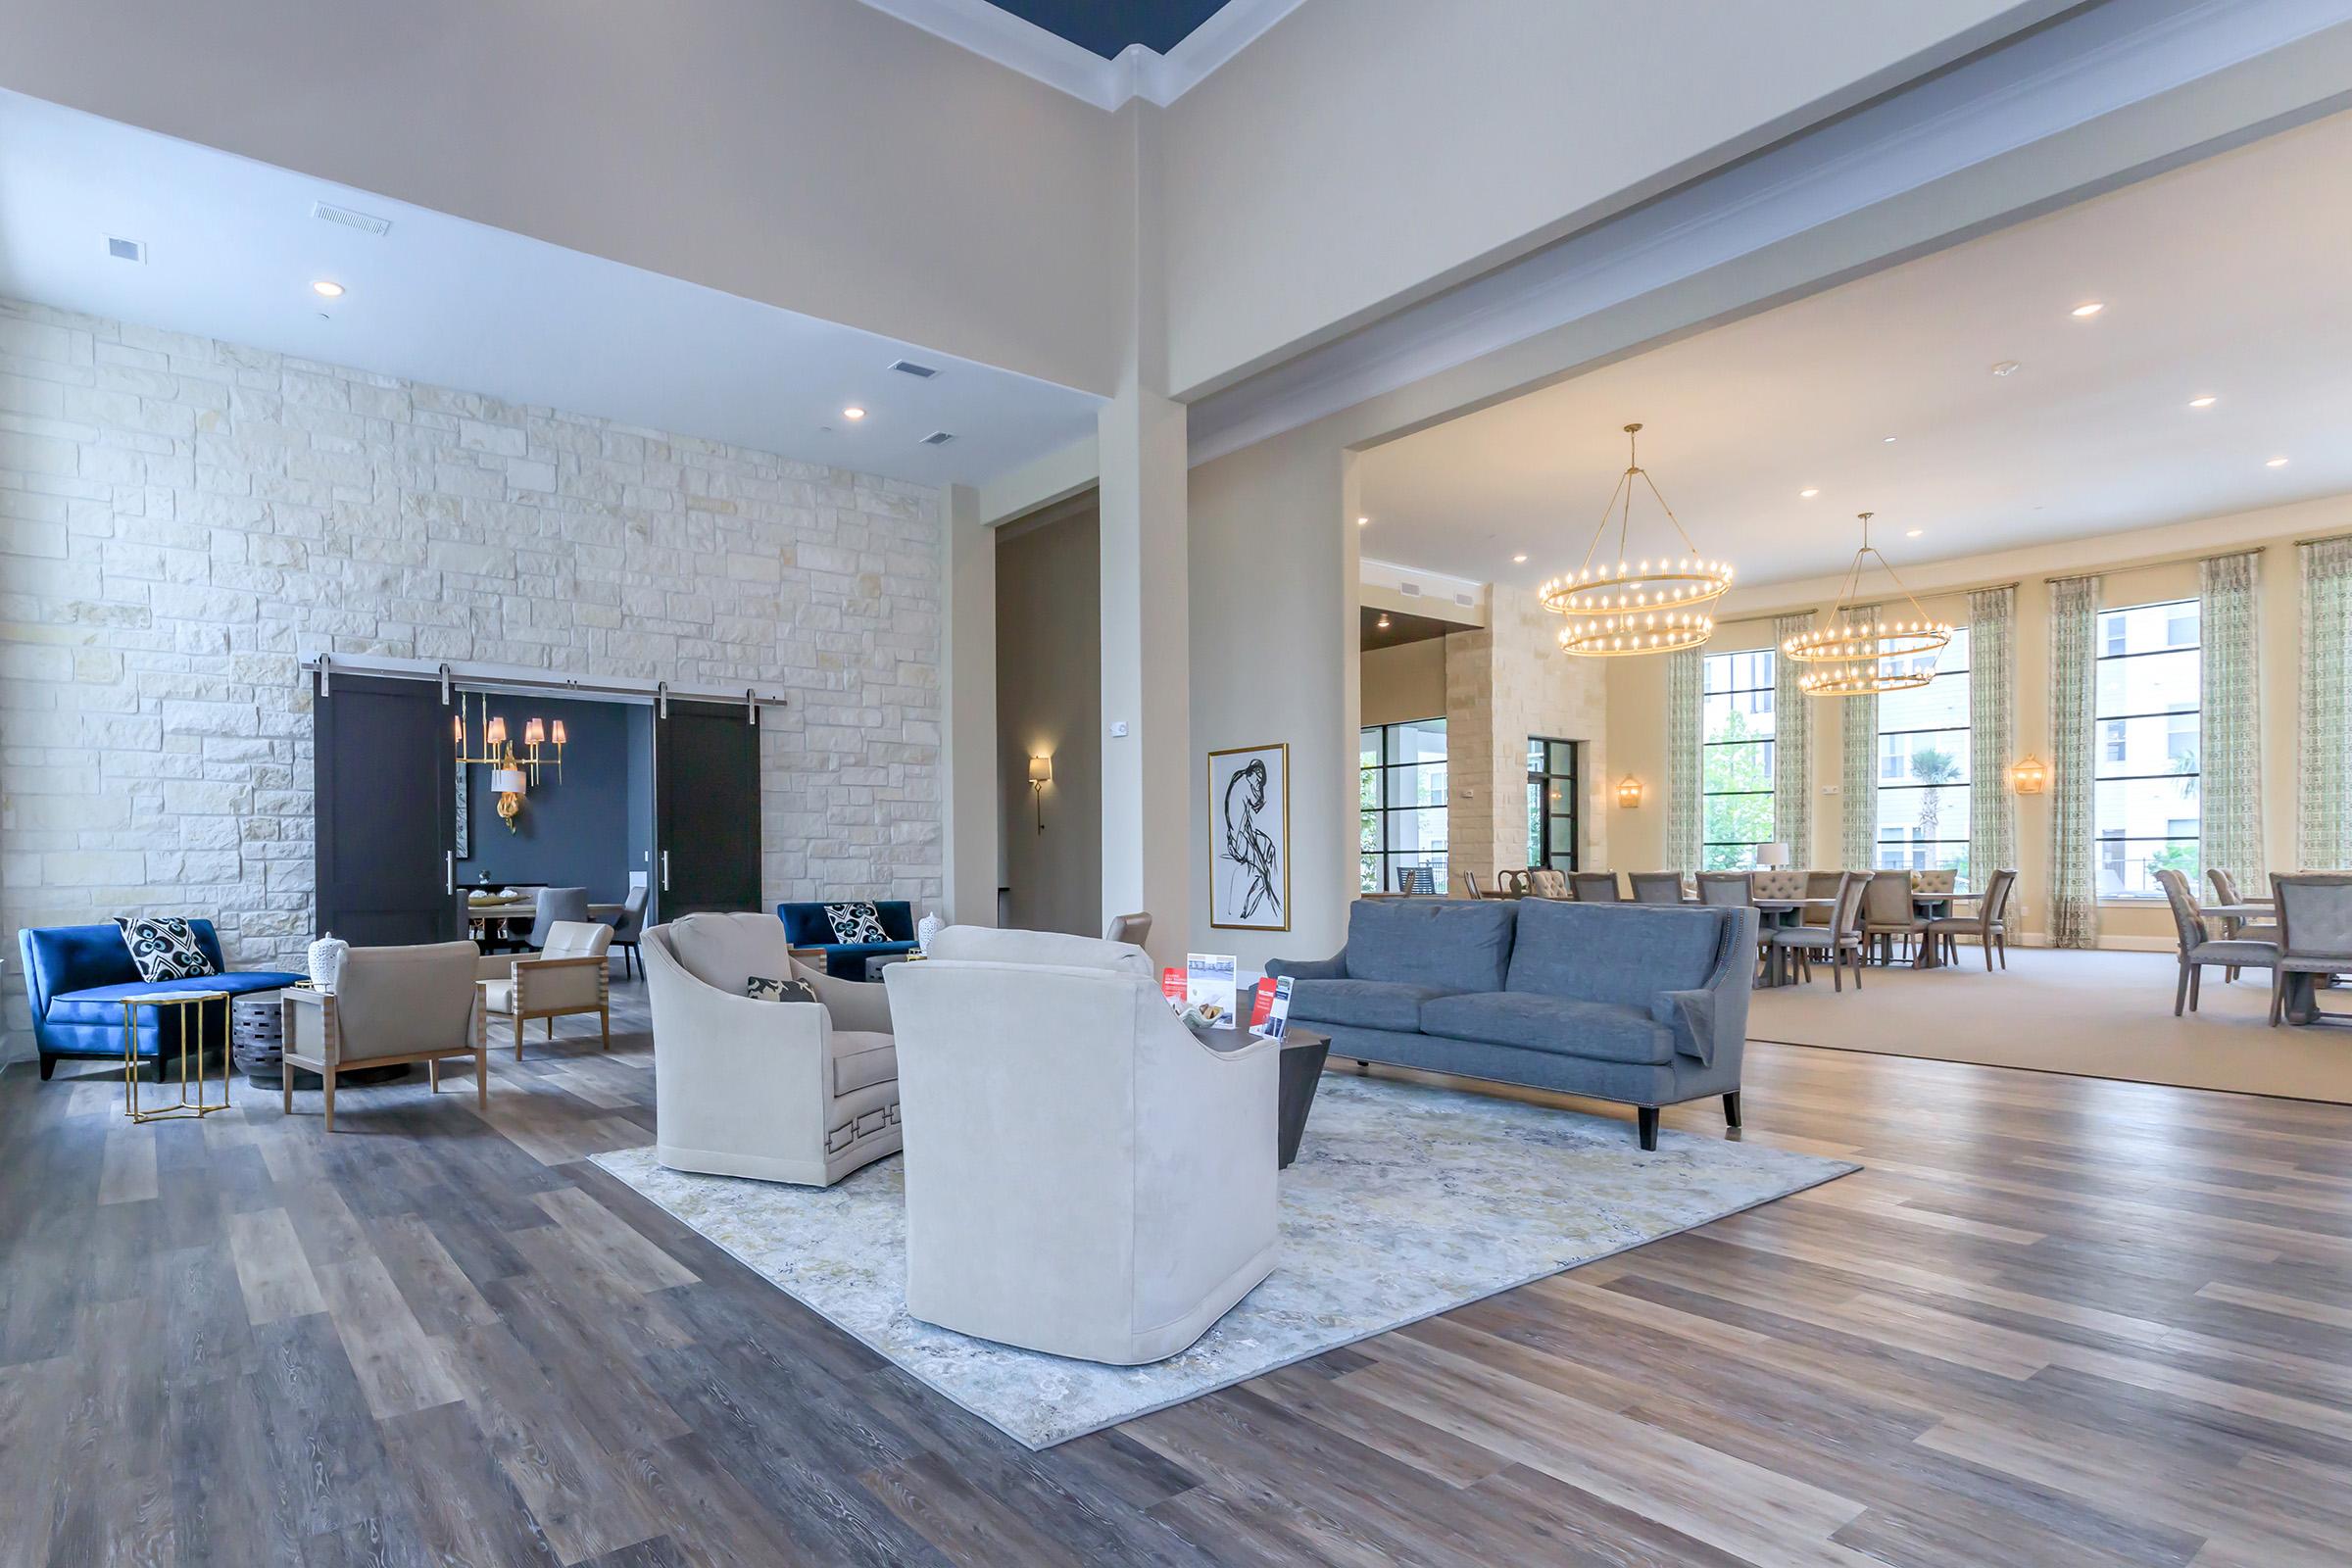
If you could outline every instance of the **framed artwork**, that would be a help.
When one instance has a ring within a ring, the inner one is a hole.
[[[455,853],[458,859],[470,859],[469,808],[466,769],[466,763],[461,759],[456,761],[455,813]]]
[[[1208,785],[1211,926],[1215,928],[1289,931],[1289,787],[1287,743],[1210,752],[1208,756]]]

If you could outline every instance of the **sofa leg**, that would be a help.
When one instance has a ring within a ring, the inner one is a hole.
[[[1637,1106],[1638,1136],[1641,1149],[1645,1152],[1655,1152],[1658,1144],[1659,1110],[1656,1106]]]
[[[52,1077],[56,1061],[60,1058],[50,1054],[43,1053],[39,1054],[39,1076],[42,1081],[49,1081]]]
[[[1738,1130],[1742,1127],[1740,1098],[1740,1091],[1731,1091],[1723,1095],[1724,1112],[1728,1128]]]

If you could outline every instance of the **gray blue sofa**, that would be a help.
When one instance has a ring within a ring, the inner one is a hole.
[[[1294,978],[1291,1017],[1329,1035],[1333,1054],[1633,1103],[1642,1150],[1656,1148],[1659,1106],[1720,1094],[1730,1125],[1739,1126],[1740,1068],[1757,936],[1755,912],[1749,908],[1584,904],[1538,899],[1469,901],[1360,900],[1351,906],[1348,943],[1337,956],[1317,961],[1271,960],[1267,972]]]
[[[125,1041],[123,1001],[139,997],[199,990],[239,995],[279,990],[305,981],[308,976],[288,971],[219,972],[198,980],[148,982],[141,978],[120,927],[111,923],[24,929],[19,935],[41,1078],[50,1078],[58,1058],[123,1059]],[[141,1012],[137,1040],[139,1060],[154,1063],[160,1078],[168,1050],[175,1057],[183,1013],[178,1009]],[[204,1004],[202,1026],[207,1047],[226,1048],[230,1032],[226,1003]],[[217,932],[209,920],[191,919],[190,931],[217,972],[227,969]]]

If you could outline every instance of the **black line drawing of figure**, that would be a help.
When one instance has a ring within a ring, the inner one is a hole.
[[[1280,871],[1278,850],[1271,836],[1255,827],[1255,815],[1266,808],[1269,784],[1268,768],[1262,759],[1253,760],[1231,775],[1223,795],[1224,855],[1240,873],[1228,902],[1238,906],[1236,919],[1250,921],[1262,910],[1275,917],[1281,914],[1281,899],[1276,889]]]

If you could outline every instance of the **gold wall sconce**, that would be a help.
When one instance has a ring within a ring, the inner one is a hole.
[[[1042,791],[1053,779],[1052,758],[1050,754],[1032,756],[1029,760],[1028,775],[1037,812],[1037,830],[1042,834],[1045,827],[1042,803]]]
[[[2011,776],[2014,792],[2020,795],[2039,795],[2046,789],[2048,778],[2048,767],[2036,757],[2030,755],[2012,765]]]
[[[1641,806],[1643,793],[1643,784],[1636,777],[1629,774],[1617,784],[1617,803],[1622,809],[1638,809]]]

